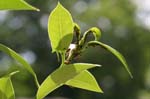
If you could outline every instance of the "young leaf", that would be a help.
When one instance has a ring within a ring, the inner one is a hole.
[[[96,41],[91,41],[87,44],[90,46],[93,46],[98,45],[105,49],[109,51],[119,59],[121,63],[122,63],[129,74],[132,79],[133,77],[128,67],[128,65],[125,59],[122,54],[113,48],[103,43]]]
[[[95,64],[79,63],[75,63],[77,64],[73,64],[65,65],[60,68],[59,68],[46,78],[44,82],[41,85],[38,90],[37,95],[37,99],[42,99],[47,95],[57,88],[65,84],[68,80],[72,79],[82,72],[83,71],[87,69],[89,69],[100,65]]]
[[[67,50],[72,40],[73,36],[73,31],[74,25],[71,14],[59,3],[58,4],[56,7],[51,13],[49,17],[48,24],[48,31],[49,37],[51,41],[52,48],[52,52],[63,52]]]
[[[74,23],[74,32],[76,36],[77,42],[75,43],[79,44],[81,33],[81,31],[79,25],[76,23]]]
[[[38,11],[40,10],[30,5],[26,2],[23,0],[0,0],[0,10],[34,10]]]
[[[5,76],[1,78],[0,79],[0,99],[15,99],[15,96],[13,87],[10,77],[19,71],[15,71],[17,72],[10,73],[10,74]]]
[[[101,35],[101,31],[96,27],[92,27],[92,28],[88,30],[92,32],[94,36],[96,41],[98,41],[100,39]]]
[[[28,62],[25,61],[21,56],[11,49],[6,46],[2,44],[0,44],[0,51],[1,51],[7,54],[20,63],[21,63],[21,64],[26,70],[32,74],[34,78],[37,85],[38,87],[39,85],[36,74],[35,73],[31,67],[28,63]]]
[[[101,35],[101,31],[96,27],[93,27],[91,28],[87,31],[85,32],[83,36],[79,42],[80,45],[84,46],[85,43],[88,35],[92,33],[95,38],[95,41],[98,41],[100,39]]]
[[[102,89],[101,89],[97,83],[96,79],[94,77],[91,73],[86,70],[82,72],[78,75],[72,79],[66,82],[65,84],[70,86],[83,89],[96,92],[103,93]]]

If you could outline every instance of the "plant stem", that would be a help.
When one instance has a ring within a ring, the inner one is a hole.
[[[34,77],[34,78],[37,88],[41,87],[40,86],[39,82],[38,81],[37,76]]]
[[[65,60],[65,52],[63,52],[59,55],[61,55],[61,60],[62,62],[61,63],[60,68],[63,67]]]

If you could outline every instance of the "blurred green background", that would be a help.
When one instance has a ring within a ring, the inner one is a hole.
[[[91,72],[96,78],[99,84],[103,90],[105,94],[101,94],[65,86],[62,87],[49,94],[50,99],[53,97],[63,97],[67,99],[150,99],[150,0],[60,0],[61,3],[69,10],[73,17],[74,21],[80,25],[82,32],[93,26],[97,26],[101,29],[102,33],[101,41],[111,46],[121,52],[125,57],[133,74],[134,78],[132,80],[128,74],[125,70],[122,65],[114,56],[102,49],[98,47],[89,49],[84,52],[80,58],[75,61],[80,62],[95,63],[103,65],[101,68],[97,68],[90,70]],[[60,65],[55,54],[52,54],[47,31],[47,23],[48,17],[50,13],[57,3],[57,0],[25,0],[35,6],[41,10],[40,12],[30,11],[0,11],[0,42],[6,45],[22,55],[33,67],[38,76],[40,83],[52,72]],[[11,71],[18,69],[21,71],[18,75],[16,75],[12,78],[14,87],[16,92],[17,99],[35,99],[33,98],[35,95],[37,90],[32,77],[30,74],[20,67],[18,63],[5,54],[0,52],[0,76],[1,76]],[[26,97],[28,98],[21,98]]]

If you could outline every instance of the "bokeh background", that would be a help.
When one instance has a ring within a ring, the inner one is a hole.
[[[102,33],[101,41],[111,46],[121,52],[125,57],[133,74],[134,78],[132,80],[128,74],[125,70],[120,62],[112,55],[108,52],[98,47],[94,48],[90,48],[84,52],[80,58],[75,61],[78,62],[84,62],[101,64],[103,66],[101,68],[97,68],[90,70],[97,80],[104,92],[104,94],[101,94],[65,86],[62,87],[49,94],[48,99],[57,99],[54,97],[63,97],[58,99],[121,99],[150,99],[150,0],[59,0],[71,13],[75,22],[79,24],[82,32],[83,32],[93,26],[97,26],[101,29]],[[41,10],[40,12],[30,11],[0,11],[0,42],[6,45],[22,55],[32,66],[38,76],[40,83],[52,72],[61,64],[57,60],[56,55],[51,53],[51,47],[49,41],[47,29],[47,23],[48,17],[50,13],[57,3],[57,0],[25,0],[35,6]],[[19,66],[20,65],[4,53],[0,52],[0,76],[17,69],[21,71],[18,75],[12,77],[13,83],[16,93],[17,99],[34,99],[37,90],[32,77],[28,72]]]

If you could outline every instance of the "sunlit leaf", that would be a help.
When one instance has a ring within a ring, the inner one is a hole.
[[[1,51],[7,54],[17,61],[29,72],[34,76],[35,81],[37,85],[38,86],[39,86],[36,74],[35,73],[31,67],[28,63],[28,62],[25,61],[22,57],[23,56],[21,56],[11,49],[6,46],[2,44],[0,44],[0,51]]]
[[[11,76],[18,72],[17,70],[16,72],[12,72],[12,73],[1,78],[0,79],[0,99],[15,99],[15,95],[13,87],[11,80]]]
[[[95,41],[91,41],[87,44],[90,46],[93,46],[98,45],[105,49],[106,50],[107,50],[117,57],[124,66],[127,71],[132,79],[133,77],[128,67],[128,65],[125,59],[122,54],[113,48],[101,42]]]
[[[58,4],[56,7],[51,13],[49,17],[48,24],[48,32],[52,47],[52,52],[56,52],[55,51],[59,52],[63,52],[68,49],[69,46],[72,40],[73,36],[73,28],[74,26],[71,14],[59,3]]]
[[[102,93],[104,92],[102,90],[97,83],[96,79],[94,77],[91,73],[86,70],[82,72],[78,75],[72,79],[66,82],[65,84],[73,87],[84,89],[91,91]]]
[[[77,64],[73,64],[65,65],[60,68],[59,68],[47,77],[43,83],[41,85],[38,90],[37,95],[37,99],[42,99],[47,95],[53,91],[57,88],[63,85],[69,80],[75,77],[83,71],[87,69],[89,69],[100,65],[95,64],[79,63],[75,63]]]
[[[0,0],[0,10],[34,10],[38,11],[40,10],[30,5],[26,2],[23,0]]]

